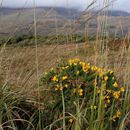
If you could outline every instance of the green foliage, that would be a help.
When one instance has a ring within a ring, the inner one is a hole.
[[[94,129],[96,126],[99,129],[106,127],[107,127],[107,129],[110,127],[114,128],[117,126],[119,118],[121,117],[121,98],[125,90],[125,88],[123,87],[119,87],[119,86],[113,72],[109,70],[101,70],[103,69],[96,67],[98,66],[92,66],[88,63],[83,62],[78,59],[74,59],[67,61],[63,61],[60,63],[56,65],[55,69],[51,69],[48,73],[45,73],[45,74],[41,80],[42,83],[48,87],[50,96],[47,102],[46,106],[52,113],[51,117],[55,120],[59,118],[62,114],[63,106],[62,98],[63,99],[62,93],[63,91],[66,114],[71,113],[75,118],[71,117],[70,115],[68,119],[67,118],[67,114],[66,115],[66,117],[67,127],[71,128],[74,124],[76,126],[78,119],[78,122],[80,129],[84,129],[85,126],[90,128],[88,129]],[[72,118],[72,124],[68,123],[70,118]],[[96,121],[98,120],[102,120],[97,125]],[[108,125],[104,126],[103,127],[104,122]],[[87,126],[86,124],[86,119],[88,122]],[[49,108],[47,107],[52,106]]]
[[[33,103],[27,102],[26,98],[19,93],[20,94],[10,91],[12,90],[7,89],[7,86],[4,86],[0,88],[0,122],[1,128],[3,128],[5,130],[15,129],[22,130],[24,129],[29,130],[33,130],[38,127],[37,126],[39,117],[38,113],[38,109]]]
[[[43,36],[39,35],[37,36],[38,44],[44,44],[48,45],[53,44],[64,44],[68,43],[66,44],[71,43],[80,43],[85,42],[85,37],[83,35],[79,35],[76,34],[72,35],[57,35],[59,36],[53,35],[48,36],[46,35]],[[7,45],[32,45],[34,44],[34,36],[32,35],[15,35],[17,36],[13,36],[7,40],[9,38],[1,38],[0,41],[0,45],[2,45],[6,43],[7,41]],[[95,40],[95,37],[88,37],[88,40],[92,41]]]

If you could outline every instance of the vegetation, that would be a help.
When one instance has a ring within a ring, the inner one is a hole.
[[[120,119],[125,115],[125,112],[122,105],[123,104],[122,100],[124,97],[125,87],[119,87],[115,76],[113,71],[107,70],[106,71],[101,69],[96,66],[92,66],[88,63],[83,62],[78,59],[72,59],[67,62],[63,62],[57,65],[55,69],[51,69],[48,73],[45,73],[45,75],[42,79],[42,83],[43,81],[47,86],[49,90],[48,94],[50,94],[50,99],[53,99],[53,101],[48,99],[47,106],[50,106],[51,106],[50,113],[50,118],[51,116],[53,121],[57,120],[61,115],[61,118],[63,118],[63,123],[67,122],[66,123],[66,128],[69,129],[82,130],[87,128],[91,130],[96,128],[101,129],[118,129],[118,123],[122,122],[121,121]],[[53,127],[53,129],[61,128],[59,121],[59,122],[55,123]],[[49,108],[47,107],[47,111]],[[62,126],[62,121],[61,124]]]
[[[48,10],[48,8],[44,11],[40,9],[36,9],[41,14],[38,20],[36,18],[36,10],[34,9],[33,13],[24,15],[19,21],[22,23],[31,23],[35,31],[34,34],[30,33],[32,35],[22,35],[27,28],[22,25],[14,30],[14,26],[8,23],[8,10],[5,18],[1,21],[9,26],[2,26],[5,24],[0,24],[2,28],[1,33],[2,35],[9,34],[8,31],[13,33],[9,37],[5,36],[0,36],[0,130],[70,130],[130,130],[130,58],[129,33],[124,37],[117,36],[126,34],[126,25],[124,34],[122,26],[120,32],[109,33],[109,29],[116,31],[118,25],[116,21],[120,21],[120,17],[112,18],[107,15],[108,9],[107,9],[109,1],[104,1],[104,8],[99,16],[97,12],[93,14],[98,16],[91,19],[86,12],[75,18],[65,11],[61,12],[62,8],[56,13],[58,11]],[[10,22],[15,24],[14,15],[10,11]],[[46,10],[50,15],[46,19]],[[47,20],[44,25],[43,21],[43,17]],[[87,9],[97,1],[93,2],[89,5]],[[21,11],[16,18],[18,20],[19,16],[21,16]],[[27,29],[32,33],[32,27]],[[62,17],[59,13],[65,15],[65,18]],[[96,35],[90,35],[92,31]],[[40,34],[37,32],[37,28],[39,29]],[[32,15],[34,19],[32,23]],[[52,35],[48,35],[50,31]],[[128,20],[126,15],[125,20]]]
[[[81,43],[85,42],[86,39],[85,38],[83,35],[79,35],[73,34],[75,35],[70,36],[72,35],[57,35],[59,36],[54,35],[48,36],[49,35],[45,36],[37,36],[38,44],[43,44],[47,45],[54,44],[64,44],[68,43],[66,44],[75,43]],[[34,45],[34,36],[32,35],[18,35],[20,36],[15,36],[11,37],[8,41],[6,38],[1,38],[0,41],[0,45],[4,45],[3,44],[7,43],[7,45],[24,45],[22,46],[30,45]],[[90,41],[94,41],[95,40],[95,36],[91,37],[93,36],[88,37],[89,42]]]

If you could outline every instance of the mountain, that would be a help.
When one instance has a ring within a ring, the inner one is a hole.
[[[107,14],[106,12],[107,16],[130,16],[130,13],[126,12],[127,11],[114,10],[115,11],[111,10],[113,11],[110,10],[108,12],[107,10]]]
[[[116,16],[114,17],[121,16],[130,16],[130,13],[126,12],[127,11],[118,10],[114,10],[102,11],[98,10],[100,11],[91,10],[93,11],[89,11],[92,13],[96,14],[100,13],[98,14],[103,15],[105,14],[107,16]]]
[[[89,10],[91,11],[82,11],[82,12],[77,9],[71,9],[60,7],[39,7],[37,8],[36,9],[36,13],[37,29],[38,35],[52,35],[57,33],[58,34],[71,34],[73,33],[84,34],[86,30],[90,34],[88,35],[92,35],[96,34],[97,26],[98,28],[98,23],[99,21],[103,22],[107,18],[108,23],[107,27],[110,34],[115,34],[116,31],[117,33],[121,35],[125,35],[128,31],[130,28],[130,15],[128,12],[122,11],[118,11],[110,10],[106,12],[95,11]],[[20,35],[23,34],[34,34],[34,18],[33,13],[34,9],[32,8],[1,8],[0,11],[0,36]],[[105,12],[106,16],[104,17],[103,15]]]
[[[34,33],[32,32],[33,24],[33,8],[26,8],[22,9],[18,8],[1,8],[0,11],[0,33],[1,35],[10,34],[22,34],[30,32]],[[70,9],[59,7],[39,7],[37,8],[36,9],[36,17],[38,30],[39,34],[43,34],[54,33],[55,31],[56,25],[59,29],[59,27],[65,27],[63,26],[69,22],[67,21],[70,21],[75,18],[79,16],[81,12],[76,9]]]

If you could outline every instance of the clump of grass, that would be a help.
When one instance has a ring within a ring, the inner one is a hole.
[[[8,86],[6,85],[0,88],[0,125],[1,129],[6,130],[15,129],[22,130],[24,129],[29,130],[33,130],[37,128],[38,120],[38,108],[35,104],[35,102],[29,101],[26,97],[19,93],[11,90],[7,88]],[[43,122],[45,121],[44,119]]]

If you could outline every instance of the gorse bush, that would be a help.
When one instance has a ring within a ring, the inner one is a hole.
[[[101,129],[116,128],[118,124],[118,120],[119,120],[122,114],[121,109],[121,100],[125,90],[125,87],[121,87],[119,86],[116,78],[113,71],[108,70],[104,70],[95,66],[90,65],[89,63],[83,62],[78,59],[71,59],[67,61],[62,61],[56,65],[56,66],[53,70],[53,67],[49,72],[45,73],[45,74],[41,80],[44,85],[46,84],[49,90],[49,97],[51,100],[48,99],[46,105],[47,109],[53,112],[51,116],[54,120],[59,119],[59,117],[65,118],[66,124],[66,126],[69,130],[70,128],[77,129],[86,129],[87,127],[90,129],[96,129],[94,128]],[[65,111],[63,111],[64,106],[65,107]],[[104,127],[105,121],[107,125],[105,125]],[[63,117],[64,115],[65,113],[65,117]],[[58,124],[61,125],[61,123]]]

